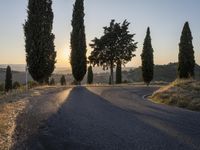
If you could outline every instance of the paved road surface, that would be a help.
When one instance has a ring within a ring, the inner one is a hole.
[[[143,95],[149,94],[156,90],[156,88],[136,87],[120,87],[116,88],[104,87],[92,87],[88,88],[82,87],[77,87],[65,91],[59,94],[65,94],[65,100],[56,112],[52,113],[33,135],[29,135],[25,141],[23,141],[23,145],[14,147],[13,149],[44,150],[200,150],[200,113],[163,105],[155,104],[149,101],[142,99]],[[50,101],[55,95],[44,95],[37,101]],[[45,106],[40,106],[45,110]]]

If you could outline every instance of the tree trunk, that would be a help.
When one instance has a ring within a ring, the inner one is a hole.
[[[112,86],[114,84],[113,73],[113,66],[114,66],[112,62],[111,64],[110,68],[110,72],[111,84]]]

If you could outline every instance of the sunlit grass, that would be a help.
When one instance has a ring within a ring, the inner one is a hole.
[[[194,110],[200,111],[200,81],[192,80],[193,79],[189,79],[187,80],[177,80],[166,86],[160,89],[154,93],[151,97],[152,100],[157,103],[162,103],[166,104],[180,107],[189,109]]]

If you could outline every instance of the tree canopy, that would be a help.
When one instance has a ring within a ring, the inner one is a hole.
[[[71,56],[70,61],[72,69],[72,73],[74,77],[74,78],[79,85],[81,81],[82,81],[87,71],[87,62],[86,51],[87,53],[86,46],[85,28],[84,23],[84,0],[76,0],[75,3],[73,12],[72,25],[71,40]]]
[[[132,53],[135,52],[137,43],[133,39],[135,34],[131,34],[128,30],[130,23],[125,20],[122,24],[120,23],[116,23],[115,20],[111,20],[110,25],[103,28],[104,30],[104,35],[99,38],[95,38],[90,45],[93,50],[90,55],[89,58],[90,63],[94,66],[96,65],[98,66],[102,66],[104,70],[110,68],[111,74],[111,82],[113,85],[113,69],[116,65],[119,60],[124,65],[132,59],[132,58],[136,55]]]
[[[153,79],[154,73],[154,68],[153,51],[154,51],[152,47],[151,40],[150,32],[150,28],[148,27],[146,35],[143,46],[143,50],[141,55],[142,63],[142,74],[143,80],[148,86]]]
[[[26,60],[29,72],[34,80],[38,81],[38,82],[42,83],[48,80],[54,70],[56,61],[55,62],[56,54],[54,46],[54,34],[52,33],[53,25],[53,20],[54,16],[52,10],[52,0],[29,0],[27,14],[28,12],[28,17],[24,25],[25,44],[26,54]]]
[[[193,39],[192,34],[190,29],[189,24],[190,23],[186,22],[183,28],[182,33],[180,40],[179,47],[179,55],[178,72],[178,77],[181,78],[185,78],[194,77],[195,63],[194,53],[192,41]]]

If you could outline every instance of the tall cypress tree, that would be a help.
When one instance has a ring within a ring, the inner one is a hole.
[[[86,48],[86,39],[85,35],[84,16],[84,0],[76,0],[74,7],[73,14],[72,23],[72,27],[73,29],[71,33],[71,59],[70,61],[72,69],[72,73],[74,77],[78,84],[82,81],[86,73],[87,69],[87,65]]]
[[[119,61],[117,62],[116,73],[116,84],[121,84],[122,82],[122,66],[121,61]]]
[[[192,41],[193,39],[192,34],[190,29],[189,24],[190,23],[186,22],[183,28],[182,33],[180,40],[179,47],[179,55],[178,72],[178,77],[181,78],[185,78],[194,77],[195,62],[193,46]]]
[[[93,82],[93,75],[92,66],[89,66],[88,68],[87,81],[88,84],[92,84]]]
[[[7,66],[6,72],[5,85],[5,91],[7,92],[12,89],[12,74],[11,67],[9,66]]]
[[[38,82],[42,83],[48,80],[54,70],[56,61],[55,62],[56,54],[54,46],[54,34],[52,34],[53,22],[54,14],[53,16],[52,7],[52,0],[29,0],[27,14],[28,12],[28,17],[24,25],[25,44],[26,54],[26,59],[29,72],[34,80],[38,81]]]
[[[153,51],[152,45],[151,43],[150,28],[148,27],[146,35],[143,46],[143,50],[141,55],[142,63],[142,74],[143,80],[148,86],[150,83],[153,79],[154,72],[154,68]]]

